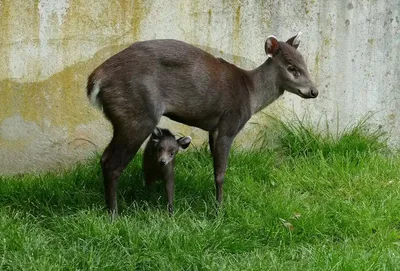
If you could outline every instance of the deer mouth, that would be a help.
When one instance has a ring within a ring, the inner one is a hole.
[[[301,97],[306,99],[309,98],[311,98],[305,95],[298,89],[297,88],[297,94]]]
[[[300,89],[297,89],[297,93],[301,98],[308,99],[314,98],[316,97],[312,97],[311,95],[306,95],[301,92]]]

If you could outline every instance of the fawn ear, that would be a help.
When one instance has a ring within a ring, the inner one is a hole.
[[[192,138],[189,136],[185,136],[187,137],[182,137],[177,140],[178,143],[181,149],[185,149],[190,145]]]
[[[162,130],[160,128],[156,127],[154,131],[152,132],[152,136],[157,138],[161,138],[162,136]]]
[[[268,37],[265,43],[265,51],[268,56],[272,58],[275,54],[279,48],[279,43],[275,36],[272,35]]]
[[[159,140],[162,136],[162,130],[160,128],[156,127],[154,131],[152,133],[152,140],[155,142],[159,142]]]
[[[297,49],[300,43],[300,38],[301,32],[300,32],[295,36],[294,36],[288,40],[287,40],[286,44],[287,43],[292,46],[296,49]]]

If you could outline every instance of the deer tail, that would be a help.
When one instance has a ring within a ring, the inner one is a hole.
[[[101,79],[99,78],[95,78],[97,77],[95,72],[91,74],[88,79],[87,86],[86,91],[87,89],[87,96],[91,104],[95,107],[102,109],[102,104],[98,95],[101,90]]]

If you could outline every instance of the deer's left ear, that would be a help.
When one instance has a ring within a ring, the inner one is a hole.
[[[192,140],[190,136],[185,136],[187,137],[182,137],[177,140],[178,143],[181,149],[185,149],[190,145],[191,141]]]
[[[153,131],[151,136],[153,141],[157,143],[159,142],[161,137],[162,137],[162,130],[160,128],[156,127],[154,131]]]
[[[267,56],[272,58],[278,50],[279,48],[279,43],[275,36],[272,36],[272,35],[268,37],[265,43],[265,51],[267,55]]]
[[[300,38],[301,32],[300,32],[295,36],[294,36],[288,40],[287,41],[288,44],[292,46],[296,49],[297,49],[300,43]]]
[[[155,138],[161,138],[162,136],[162,130],[160,128],[156,127],[152,133],[152,136]]]

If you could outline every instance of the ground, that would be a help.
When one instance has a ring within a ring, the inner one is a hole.
[[[102,179],[98,157],[63,171],[37,175],[4,176],[0,178],[0,270],[180,270],[396,270],[400,265],[400,156],[397,151],[387,148],[379,131],[368,131],[361,124],[338,135],[321,135],[299,122],[295,124],[278,123],[280,133],[275,147],[262,145],[250,150],[232,150],[225,185],[224,203],[217,214],[215,207],[211,157],[206,147],[180,153],[177,158],[176,195],[176,214],[172,217],[168,216],[162,183],[148,200],[145,195],[142,180],[140,154],[129,166],[120,181],[119,194],[120,217],[112,224],[104,210]]]

